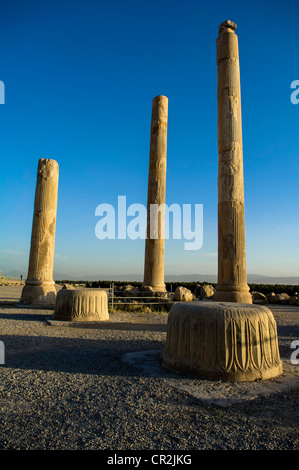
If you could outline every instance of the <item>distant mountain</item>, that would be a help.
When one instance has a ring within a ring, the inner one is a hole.
[[[264,275],[254,274],[247,274],[247,283],[266,284],[278,284],[295,285],[299,285],[299,277],[292,277],[272,276],[274,277]],[[165,276],[165,280],[168,282],[177,282],[181,281],[190,282],[204,282],[217,283],[217,276],[215,275],[189,274],[191,275],[173,275]]]
[[[142,281],[143,277],[140,273],[140,275],[136,274],[126,275],[106,275],[102,274],[90,276],[82,275],[82,277],[78,277],[78,276],[75,277],[67,274],[55,273],[54,274],[54,279],[57,280],[67,280],[74,281],[78,280],[93,281],[103,280],[114,281]]]
[[[97,276],[83,276],[82,278],[70,276],[65,274],[62,275],[57,273],[53,276],[57,280],[78,280],[95,281],[99,280],[122,281],[128,282],[133,281],[143,281],[143,274],[119,275],[105,275],[101,274]],[[248,274],[247,279],[248,283],[265,284],[276,284],[295,285],[299,285],[299,277],[294,277],[270,276],[255,274]],[[183,274],[181,275],[165,275],[165,282],[202,282],[217,283],[217,275],[191,274]]]
[[[299,277],[293,277],[271,276],[255,274],[247,274],[247,283],[266,284],[278,284],[295,285],[299,285]],[[165,276],[165,280],[169,282],[177,282],[181,281],[190,282],[206,282],[217,283],[217,275],[211,275],[191,274],[189,275],[177,275]]]
[[[103,274],[88,276],[82,275],[82,277],[78,276],[73,276],[66,273],[54,273],[54,280],[62,280],[77,281],[81,280],[88,281],[96,281],[101,280],[130,282],[130,281],[143,281],[143,274],[133,274],[107,275]],[[256,274],[247,274],[247,283],[266,284],[299,285],[299,277],[291,276],[292,277],[275,276],[271,276]],[[182,274],[180,275],[165,275],[165,282],[200,282],[217,283],[217,275],[191,274]],[[20,272],[15,270],[8,272],[3,272],[2,276],[20,279]],[[25,279],[27,274],[23,273],[23,279]]]
[[[20,280],[20,275],[22,274],[23,276],[23,278],[24,280],[27,274],[27,271],[25,275],[25,273],[21,271],[11,270],[13,271],[6,272],[2,272],[2,276],[4,277],[16,279]]]
[[[256,274],[249,274],[248,273],[247,278],[248,283],[265,284],[274,284],[295,285],[299,285],[299,277],[291,276],[292,277],[272,276],[274,277]]]
[[[217,281],[217,276],[215,275],[208,275],[194,274],[191,274],[187,275],[165,275],[165,281],[168,282],[178,282],[182,281],[183,282],[205,282],[216,283]]]

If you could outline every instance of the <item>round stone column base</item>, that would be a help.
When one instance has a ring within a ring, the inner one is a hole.
[[[55,306],[56,298],[56,289],[53,281],[53,284],[47,283],[45,284],[41,283],[37,285],[33,285],[29,283],[25,283],[25,286],[23,287],[21,296],[20,303],[26,305]]]
[[[227,290],[217,290],[217,286],[214,294],[213,299],[216,302],[234,302],[244,304],[252,304],[252,296],[250,292],[249,291]]]
[[[56,305],[53,318],[56,320],[65,321],[101,321],[109,319],[107,294],[106,291],[98,289],[61,289],[57,294]]]
[[[163,358],[163,365],[170,370],[190,376],[213,380],[240,381],[250,381],[274,378],[282,373],[282,365],[279,354],[276,323],[272,313],[268,308],[260,305],[248,305],[232,303],[209,303],[202,301],[197,301],[190,303],[179,303],[174,305],[169,312],[166,343]]]

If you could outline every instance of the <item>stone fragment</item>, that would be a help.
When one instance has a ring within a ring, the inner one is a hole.
[[[72,321],[76,322],[85,321],[103,321],[109,319],[107,294],[105,290],[95,289],[61,289],[57,294],[56,305],[53,318],[60,321]]]
[[[282,294],[277,294],[276,297],[278,301],[278,303],[280,303],[287,304],[289,301],[290,297],[289,295],[285,293],[280,293]]]
[[[255,304],[266,304],[268,303],[268,299],[267,299],[266,295],[262,294],[263,293],[255,292],[256,291],[252,292],[252,302]]]
[[[292,305],[299,305],[299,300],[298,296],[290,296],[289,300],[289,304]]]
[[[199,284],[197,284],[193,293],[195,297],[196,298],[200,297],[201,289],[201,285]]]
[[[140,295],[140,291],[137,287],[130,285],[124,285],[121,291],[121,295],[125,297],[136,297]]]
[[[200,297],[203,298],[212,298],[214,296],[215,290],[213,286],[211,285],[203,285],[201,288],[200,293]]]
[[[273,296],[269,296],[269,299],[270,303],[279,304],[288,304],[289,302],[290,297],[288,294],[284,293],[280,293]]]
[[[184,301],[188,302],[193,300],[193,296],[192,292],[188,289],[182,286],[178,286],[175,291],[173,298],[174,301]]]

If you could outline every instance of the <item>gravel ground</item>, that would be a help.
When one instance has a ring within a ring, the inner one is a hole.
[[[128,363],[123,359],[133,353],[154,357],[156,366],[159,354],[163,349],[166,337],[167,314],[110,314],[110,322],[81,325],[51,321],[53,310],[21,308],[14,304],[20,297],[21,287],[0,287],[0,339],[5,343],[5,364],[0,366],[1,377],[0,420],[0,450],[147,450],[167,451],[218,450],[299,450],[298,427],[299,422],[298,391],[299,366],[290,364],[291,342],[299,338],[299,307],[270,305],[278,325],[279,346],[285,372],[282,379],[264,382],[265,389],[247,399],[243,389],[239,390],[239,401],[216,405],[218,391],[222,398],[237,392],[233,385],[223,394],[225,384],[190,380],[186,386],[186,378],[178,376],[174,378],[160,370],[142,367],[142,362]],[[207,382],[213,393],[213,399],[209,401],[200,399],[207,390]]]

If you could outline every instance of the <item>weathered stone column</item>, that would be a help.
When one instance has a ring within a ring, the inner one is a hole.
[[[247,282],[246,267],[245,240],[244,193],[243,168],[242,132],[241,109],[240,78],[239,63],[238,39],[235,33],[236,24],[230,21],[225,21],[219,27],[219,35],[217,39],[218,102],[218,283],[214,297],[214,301],[220,301],[244,303],[252,303],[251,296]]]
[[[168,98],[160,95],[154,98],[152,102],[152,113],[151,128],[150,147],[149,166],[148,189],[147,212],[147,235],[145,247],[144,281],[142,287],[150,287],[157,292],[162,292],[166,290],[164,280],[164,275],[165,217],[165,211],[163,210],[165,203],[166,181],[167,134],[168,106]],[[162,211],[155,211],[155,210],[162,204]]]
[[[276,377],[282,373],[282,364],[279,353],[276,322],[271,311],[264,306],[252,304],[246,279],[245,260],[244,208],[241,124],[240,91],[237,37],[234,32],[236,25],[230,22],[220,24],[220,34],[217,42],[218,50],[218,99],[219,197],[219,259],[218,286],[212,303],[204,301],[178,302],[171,307],[168,317],[166,343],[162,361],[165,367],[178,373],[212,380],[245,381],[265,380]]]
[[[55,304],[56,298],[56,291],[53,276],[55,237],[56,219],[58,188],[58,180],[59,168],[57,162],[51,159],[40,159],[38,165],[37,179],[34,208],[28,275],[22,292],[21,303],[26,304],[44,305]]]

